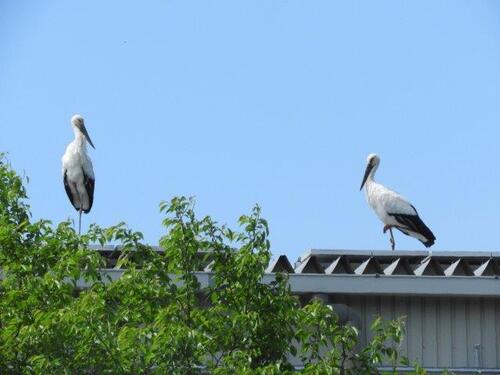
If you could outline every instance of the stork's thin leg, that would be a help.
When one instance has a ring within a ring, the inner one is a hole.
[[[79,225],[78,229],[79,229],[78,233],[80,236],[81,232],[81,221],[82,211],[80,208],[79,213]]]
[[[395,242],[392,230],[392,227],[389,227],[390,235],[391,236],[390,239],[391,247],[394,252],[395,249]]]

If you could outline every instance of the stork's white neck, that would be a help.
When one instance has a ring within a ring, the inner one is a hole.
[[[83,133],[75,126],[73,126],[73,129],[75,137],[74,143],[81,147],[86,148],[86,139]]]

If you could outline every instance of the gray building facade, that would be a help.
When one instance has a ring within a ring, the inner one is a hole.
[[[293,263],[284,255],[277,257],[270,263],[263,280],[264,283],[273,282],[276,272],[287,272],[291,289],[305,304],[313,298],[318,298],[334,307],[342,321],[349,321],[360,329],[361,345],[371,339],[370,325],[377,316],[387,319],[406,317],[406,336],[400,351],[412,361],[417,361],[431,373],[441,373],[446,369],[456,374],[500,374],[500,252],[463,252],[318,250],[310,250]],[[113,279],[119,278],[124,270],[113,269],[113,260],[120,254],[114,246],[95,248],[108,258],[109,269],[101,270]],[[202,286],[210,286],[212,274],[208,263],[197,275]],[[401,373],[409,372],[414,368],[400,368]],[[295,365],[300,368],[301,363],[296,360]]]
[[[328,250],[312,250],[302,256],[294,266],[283,255],[270,265],[269,272],[283,271],[289,273],[292,290],[305,299],[315,297],[333,305],[343,320],[348,320],[360,328],[362,344],[371,339],[370,325],[378,315],[387,320],[405,316],[406,326],[406,336],[400,351],[412,361],[417,361],[430,372],[440,373],[447,369],[457,374],[500,374],[500,288],[499,271],[500,253],[458,252],[376,251]],[[402,367],[401,372],[411,371]]]

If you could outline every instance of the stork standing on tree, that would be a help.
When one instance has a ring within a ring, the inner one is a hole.
[[[375,154],[370,154],[367,159],[367,164],[360,190],[365,186],[366,197],[369,204],[379,218],[384,224],[383,232],[390,231],[390,240],[392,251],[396,248],[392,228],[395,228],[407,235],[415,238],[422,242],[424,246],[429,247],[433,245],[436,238],[430,229],[424,223],[419,216],[414,206],[399,194],[374,181],[374,176],[380,162],[379,156]]]
[[[81,217],[82,213],[88,213],[92,207],[94,194],[95,178],[91,160],[87,153],[87,149],[86,145],[87,141],[95,150],[95,148],[85,127],[83,117],[77,114],[72,117],[71,121],[75,138],[67,147],[62,159],[62,171],[65,190],[73,206],[79,213],[79,228],[78,232],[80,235],[81,229]]]

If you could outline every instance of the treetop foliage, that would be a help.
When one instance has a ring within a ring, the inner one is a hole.
[[[350,324],[341,325],[331,307],[316,300],[302,307],[297,297],[291,294],[286,275],[278,273],[271,284],[261,282],[271,256],[268,223],[262,218],[259,206],[239,219],[239,230],[234,230],[213,221],[210,217],[197,218],[192,198],[178,197],[160,204],[165,234],[159,242],[165,253],[158,253],[144,243],[142,234],[131,230],[123,223],[107,228],[91,225],[87,233],[78,236],[69,220],[55,225],[46,220],[32,221],[23,180],[11,168],[4,155],[0,157],[0,374],[285,374],[295,372],[290,362],[292,357],[301,359],[305,366],[296,372],[307,374],[376,374],[378,365],[386,361],[395,367],[408,362],[398,351],[404,332],[402,321],[383,322],[377,319],[372,326],[374,337],[364,348],[360,346],[358,329]],[[105,266],[103,258],[88,245],[97,244],[120,243],[122,252],[115,267],[123,270],[122,276],[113,282],[102,270]],[[210,258],[212,278],[209,288],[201,288],[197,275],[203,261],[202,256]],[[424,374],[417,366],[415,373]],[[88,287],[82,289],[82,280]]]

